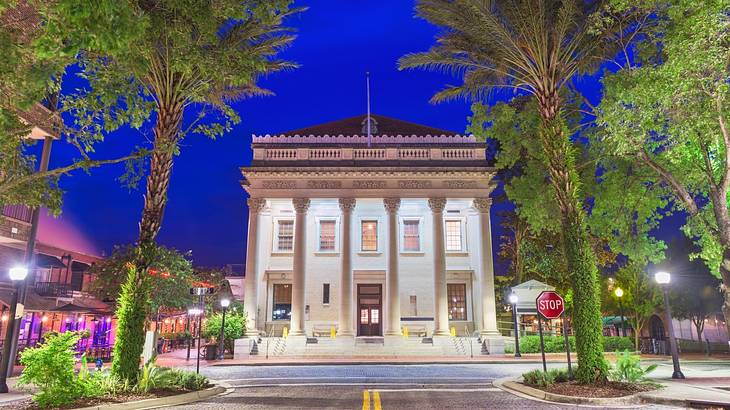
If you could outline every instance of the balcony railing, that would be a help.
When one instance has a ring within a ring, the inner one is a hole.
[[[31,222],[32,210],[28,207],[24,205],[4,205],[2,208],[2,216],[18,220],[29,223]]]
[[[41,296],[52,297],[71,297],[73,294],[73,288],[71,284],[52,282],[35,282],[35,288],[36,292]]]
[[[427,147],[359,148],[338,147],[334,148],[286,148],[254,147],[254,160],[279,161],[308,161],[312,160],[339,161],[343,160],[366,161],[390,161],[426,161],[435,160],[458,161],[477,161],[486,159],[484,147],[465,147],[461,148],[445,147]]]

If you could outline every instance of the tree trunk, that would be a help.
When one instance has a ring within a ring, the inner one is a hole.
[[[603,356],[602,320],[600,306],[600,294],[596,259],[589,242],[587,228],[585,222],[585,214],[580,197],[578,172],[575,167],[575,153],[559,113],[554,109],[540,109],[544,114],[541,126],[540,137],[545,154],[545,159],[551,182],[561,213],[561,227],[567,267],[570,273],[574,297],[576,344],[579,367],[575,377],[582,383],[586,384],[606,381],[608,368]]]
[[[153,243],[160,230],[167,200],[167,196],[173,163],[173,158],[177,145],[177,139],[182,125],[183,109],[182,104],[174,104],[169,107],[160,107],[157,123],[154,130],[155,138],[155,150],[151,156],[150,163],[150,171],[148,175],[144,207],[140,225],[139,245]]]

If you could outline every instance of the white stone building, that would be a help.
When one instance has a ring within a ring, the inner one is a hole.
[[[367,131],[367,116],[360,116],[277,135],[253,135],[253,164],[243,168],[243,185],[250,197],[245,289],[245,305],[249,315],[248,334],[280,334],[285,326],[291,336],[327,333],[332,326],[340,337],[401,335],[404,327],[436,336],[449,335],[451,326],[461,335],[478,331],[484,338],[499,337],[496,320],[490,210],[495,171],[485,160],[485,145],[468,136],[375,115],[370,118],[371,136]]]

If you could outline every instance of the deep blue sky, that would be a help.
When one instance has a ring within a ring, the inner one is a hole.
[[[274,97],[252,99],[236,104],[243,121],[231,132],[216,141],[195,137],[184,140],[181,154],[175,161],[166,213],[159,239],[160,243],[183,250],[192,250],[197,265],[219,265],[244,262],[246,228],[245,194],[239,183],[241,175],[238,167],[250,164],[251,154],[249,147],[252,133],[275,133],[365,113],[365,71],[372,73],[372,112],[463,133],[470,110],[467,102],[454,102],[433,106],[428,101],[430,96],[445,84],[457,81],[444,75],[419,71],[399,72],[396,66],[397,58],[409,52],[426,50],[433,42],[437,29],[413,16],[413,1],[407,0],[317,0],[298,4],[311,7],[304,13],[287,21],[289,25],[298,29],[299,36],[292,47],[283,53],[283,57],[301,64],[301,68],[265,79],[261,84],[277,93]],[[61,221],[44,220],[44,241],[62,242],[75,235],[50,228],[55,225],[74,226],[78,232],[73,239],[76,244],[87,241],[86,250],[109,254],[114,244],[132,243],[136,239],[142,204],[143,187],[129,192],[115,181],[123,172],[122,165],[93,170],[90,176],[80,171],[62,180],[61,185],[66,192]],[[117,133],[98,147],[97,157],[121,156],[143,141],[139,134],[130,131]],[[52,155],[52,165],[60,165],[69,162],[71,150],[58,143]],[[495,248],[501,231],[493,216]],[[599,85],[592,79],[583,86],[597,90]]]

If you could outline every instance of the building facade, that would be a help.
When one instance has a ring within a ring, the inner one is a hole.
[[[253,164],[243,168],[243,186],[249,195],[248,241],[244,299],[248,317],[248,334],[280,334],[286,326],[289,335],[311,335],[334,328],[339,336],[378,336],[401,335],[405,328],[422,331],[429,336],[449,335],[453,328],[459,334],[478,332],[484,337],[499,337],[496,316],[490,210],[495,171],[485,160],[485,144],[467,136],[380,116],[361,116],[277,135],[253,135]]]

